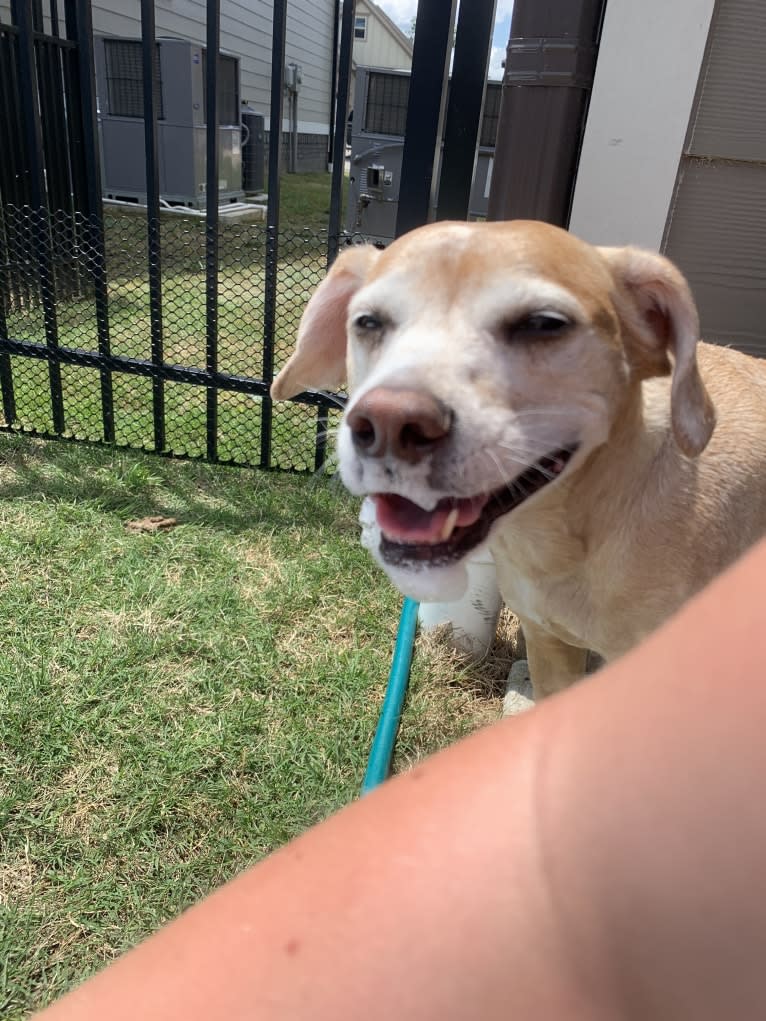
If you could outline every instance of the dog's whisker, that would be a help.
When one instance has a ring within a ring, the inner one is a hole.
[[[338,463],[337,458],[328,456],[321,466],[320,466],[311,473],[311,478],[316,482],[323,478],[329,478],[333,483],[337,480],[338,468]]]
[[[544,443],[542,442],[535,443],[529,442],[509,442],[498,441],[495,446],[509,453],[514,457],[527,458],[531,456],[532,458],[541,457],[550,454],[553,446],[551,442]],[[576,449],[576,444],[567,444],[561,443],[555,448],[570,453]]]
[[[333,427],[319,432],[316,435],[317,441],[336,440],[339,431],[337,427]]]
[[[491,450],[486,450],[485,452],[496,469],[501,479],[507,478],[507,471],[503,466],[496,454]],[[511,497],[515,497],[516,493],[514,489],[514,481],[512,480],[506,482],[505,487]]]
[[[335,405],[342,410],[346,407],[347,400],[329,391],[319,390],[313,391],[331,401]]]
[[[550,406],[546,407],[521,409],[513,411],[516,419],[521,420],[527,417],[533,417],[548,416],[553,417],[558,416],[571,415],[571,409]]]

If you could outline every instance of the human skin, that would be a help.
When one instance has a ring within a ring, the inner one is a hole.
[[[39,1016],[44,1021],[254,1019],[414,1019],[501,1018],[632,1019],[745,1019],[766,1017],[766,878],[766,820],[759,783],[766,774],[766,635],[762,608],[766,591],[766,544],[761,544],[650,639],[619,662],[524,714],[486,729],[396,778],[243,874]]]

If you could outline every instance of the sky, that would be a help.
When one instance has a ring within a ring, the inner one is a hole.
[[[510,23],[513,4],[513,0],[497,0],[496,17],[491,53],[489,78],[500,79],[502,75],[501,62],[504,58],[510,31]],[[409,33],[412,20],[417,10],[417,0],[375,0],[379,5],[404,32]]]

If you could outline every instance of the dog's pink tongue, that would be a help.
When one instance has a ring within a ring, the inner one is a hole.
[[[427,511],[404,497],[394,494],[378,494],[373,496],[379,528],[388,538],[407,543],[422,543],[435,544],[446,540],[454,528],[468,526],[478,520],[487,501],[486,495],[463,499],[448,498],[441,500],[433,510]]]

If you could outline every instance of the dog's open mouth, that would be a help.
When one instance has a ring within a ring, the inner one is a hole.
[[[516,508],[559,476],[573,455],[574,449],[566,448],[550,453],[529,467],[509,484],[495,491],[468,498],[449,497],[441,500],[430,512],[399,494],[373,494],[381,536],[380,552],[384,560],[393,567],[417,563],[440,566],[459,560],[485,539],[494,520]]]

